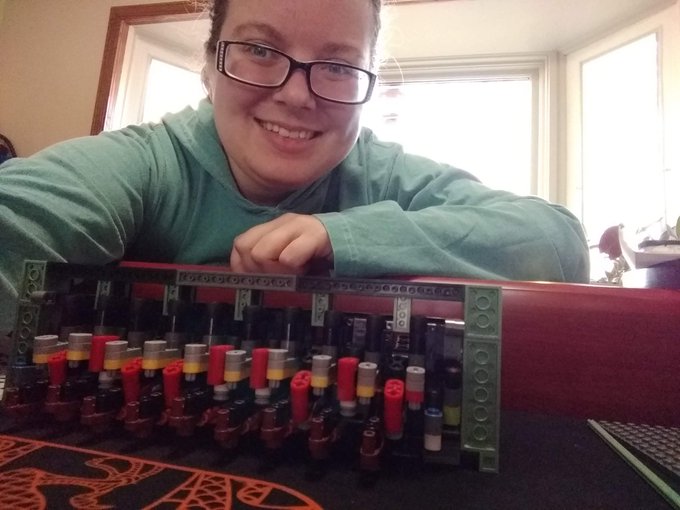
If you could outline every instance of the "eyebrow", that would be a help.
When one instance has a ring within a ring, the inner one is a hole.
[[[283,45],[284,37],[280,32],[270,25],[263,23],[249,22],[238,25],[234,28],[234,36],[240,38],[248,35],[254,32],[267,38],[277,45]],[[323,45],[321,48],[322,54],[334,56],[339,55],[349,58],[353,58],[359,60],[364,60],[364,53],[357,48],[351,45],[331,42]]]
[[[236,26],[234,30],[234,36],[241,37],[251,32],[257,32],[260,34],[279,42],[283,40],[283,35],[270,25],[262,23],[253,22],[249,22]]]
[[[340,54],[355,58],[358,60],[364,60],[364,53],[354,46],[336,43],[328,43],[323,46],[322,50],[324,53],[336,55],[336,54]]]

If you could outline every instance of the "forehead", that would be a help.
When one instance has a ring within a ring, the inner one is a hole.
[[[358,58],[365,58],[370,52],[375,29],[373,8],[371,0],[231,0],[221,35],[224,38],[263,38],[263,42],[274,44],[282,50],[303,50],[316,53],[327,51],[356,53]]]

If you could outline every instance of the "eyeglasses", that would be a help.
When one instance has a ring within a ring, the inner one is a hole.
[[[376,75],[368,71],[349,64],[323,60],[304,62],[299,61],[282,52],[267,46],[237,41],[219,41],[217,45],[216,67],[219,72],[236,81],[250,85],[266,88],[279,88],[287,82],[295,70],[300,69],[305,71],[309,89],[315,96],[331,102],[353,105],[362,104],[369,100],[376,80]]]

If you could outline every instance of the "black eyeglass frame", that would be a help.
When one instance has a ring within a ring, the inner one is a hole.
[[[216,49],[216,70],[225,76],[238,82],[257,87],[271,89],[279,88],[285,85],[292,75],[295,70],[300,69],[304,70],[309,91],[316,97],[334,103],[349,105],[358,105],[363,104],[369,101],[371,97],[377,77],[374,73],[354,65],[325,60],[299,61],[281,51],[266,45],[230,40],[223,40],[217,42]],[[289,61],[289,68],[287,73],[280,83],[272,85],[265,85],[251,82],[237,77],[228,73],[225,67],[225,58],[227,47],[232,44],[265,49],[283,57]],[[364,99],[360,101],[345,101],[328,98],[317,93],[313,88],[311,82],[311,68],[318,64],[326,64],[337,65],[363,72],[368,76],[369,82]]]

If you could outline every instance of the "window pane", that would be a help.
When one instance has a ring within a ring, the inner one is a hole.
[[[380,138],[401,143],[406,151],[426,156],[469,171],[489,186],[528,195],[532,188],[532,84],[530,78],[514,78],[483,81],[477,80],[418,82],[381,86],[366,106],[363,119],[364,124],[374,130]]]
[[[592,242],[597,242],[606,228],[621,223],[633,229],[660,219],[664,213],[664,192],[662,164],[658,89],[657,48],[656,34],[651,34],[585,63],[582,70],[583,161],[582,166],[584,222]]]
[[[156,59],[151,59],[148,72],[145,92],[143,116],[142,122],[157,122],[165,113],[178,111],[189,105],[195,107],[205,95],[202,84],[200,74]]]

